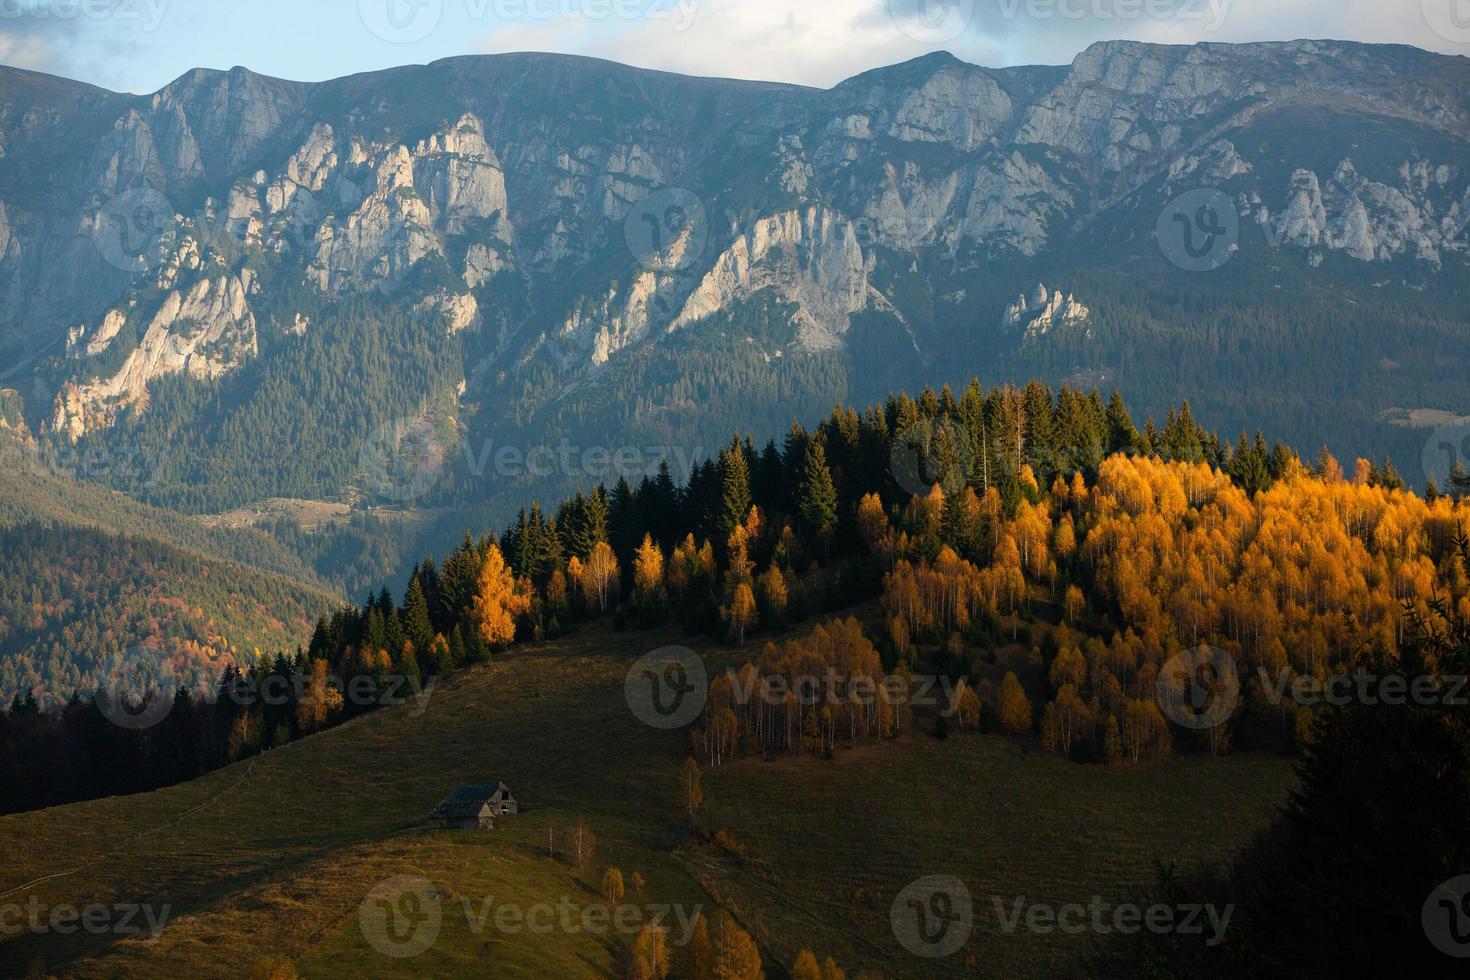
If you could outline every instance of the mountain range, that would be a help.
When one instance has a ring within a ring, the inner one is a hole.
[[[10,68],[0,76],[0,421],[31,447],[149,503],[238,525],[327,505],[390,518],[409,549],[429,550],[473,522],[499,522],[530,500],[674,463],[677,477],[734,430],[764,440],[843,404],[930,382],[1040,378],[1122,391],[1136,411],[1161,414],[1189,392],[1196,417],[1227,435],[1250,423],[1310,454],[1323,442],[1345,456],[1392,454],[1413,480],[1427,432],[1410,423],[1469,414],[1465,306],[1470,297],[1470,61],[1404,47],[1301,41],[1236,45],[1094,44],[1067,66],[984,69],[942,53],[868,72],[830,88],[685,77],[575,57],[529,54],[464,57],[310,84],[202,68],[142,97]]]

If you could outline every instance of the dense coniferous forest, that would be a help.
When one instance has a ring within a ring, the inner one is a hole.
[[[376,427],[396,419],[421,415],[447,421],[448,406],[424,401],[419,392],[448,393],[460,378],[460,338],[448,334],[438,316],[392,310],[362,298],[334,304],[304,291],[300,301],[309,325],[302,336],[283,336],[284,355],[252,364],[236,386],[178,376],[158,379],[149,387],[150,410],[134,415],[111,431],[82,439],[75,452],[107,454],[119,445],[147,456],[150,467],[100,474],[109,483],[141,499],[190,512],[215,512],[276,496],[316,499],[360,496],[360,453]],[[282,434],[288,434],[292,452],[280,452]]]
[[[23,524],[0,529],[0,550],[5,562],[4,588],[0,592],[0,687],[8,697],[32,695],[45,707],[57,707],[76,692],[113,688],[134,697],[156,683],[190,689],[210,686],[228,664],[251,662],[258,651],[279,649],[293,643],[332,600],[328,593],[303,587],[299,582],[179,549],[145,538],[120,536],[94,529]]]
[[[215,528],[185,516],[152,507],[90,481],[99,478],[98,468],[137,468],[149,465],[143,457],[121,457],[109,454],[89,456],[81,452],[49,453],[43,447],[0,436],[0,524],[0,528],[32,523],[88,528],[151,539],[180,549],[216,556],[244,565],[290,577],[326,589],[325,581],[276,535],[259,530]]]
[[[1294,751],[1308,738],[1314,718],[1251,689],[1231,716],[1206,731],[1180,730],[1159,714],[1154,689],[1167,659],[1202,642],[1226,648],[1242,667],[1321,677],[1350,665],[1363,649],[1397,657],[1412,616],[1430,616],[1437,589],[1459,608],[1470,601],[1466,569],[1454,547],[1470,479],[1423,499],[1405,490],[1391,463],[1359,460],[1346,470],[1325,450],[1309,464],[1258,434],[1225,441],[1200,426],[1187,403],[1139,428],[1120,397],[1041,384],[987,389],[973,381],[966,389],[893,396],[863,411],[839,407],[811,431],[795,423],[779,443],[734,439],[679,481],[666,464],[653,476],[578,493],[549,511],[534,502],[498,535],[470,536],[441,560],[416,565],[400,601],[384,590],[358,608],[343,608],[318,621],[308,648],[233,670],[207,698],[181,689],[173,706],[184,718],[211,719],[211,751],[189,756],[206,769],[314,731],[506,648],[576,630],[582,622],[607,616],[616,629],[643,629],[674,621],[689,633],[740,643],[853,608],[865,611],[767,649],[747,670],[764,682],[802,662],[844,666],[847,677],[944,676],[954,701],[925,725],[1003,731],[1078,761],[1133,765],[1175,749],[1220,753],[1239,746]],[[744,753],[830,752],[861,737],[896,738],[913,723],[854,700],[846,687],[813,720],[738,713],[717,679],[692,744],[713,765]],[[65,727],[91,711],[84,701],[49,715],[19,695],[9,714],[10,737],[87,753]],[[117,733],[140,761],[129,777],[139,789],[174,779],[181,749],[162,727]],[[293,679],[276,705],[231,696],[237,684],[257,690],[272,674]],[[1028,670],[998,672],[997,652],[1009,647],[1026,653]]]

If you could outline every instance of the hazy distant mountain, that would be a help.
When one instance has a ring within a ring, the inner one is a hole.
[[[830,90],[676,76],[583,59],[533,54],[461,58],[312,84],[197,69],[150,97],[127,96],[25,71],[0,69],[0,384],[18,391],[30,433],[102,452],[141,447],[158,460],[145,480],[111,479],[136,495],[192,511],[216,511],[277,497],[441,505],[521,502],[529,489],[594,482],[608,467],[579,453],[539,468],[496,453],[570,442],[695,455],[734,427],[765,436],[843,401],[922,381],[1045,376],[1120,388],[1139,408],[1156,412],[1185,392],[1209,392],[1197,415],[1224,429],[1250,418],[1308,451],[1324,440],[1343,452],[1393,451],[1408,471],[1426,434],[1378,420],[1388,407],[1467,411],[1465,314],[1470,292],[1470,62],[1402,47],[1305,42],[1171,47],[1122,42],[1093,45],[1070,66],[985,69],[939,54],[861,75]],[[385,489],[363,461],[414,426],[382,427],[415,418],[444,458]],[[1223,193],[1168,207],[1180,194],[1205,186]]]

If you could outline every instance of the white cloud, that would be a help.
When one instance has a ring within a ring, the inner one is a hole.
[[[686,26],[671,9],[668,17],[648,21],[589,24],[577,20],[531,26],[510,25],[493,31],[480,45],[483,51],[550,50],[601,57],[636,65],[690,74],[773,80],[827,86],[864,70],[922,55],[934,48],[902,33],[888,13],[885,0],[827,0],[821,3],[795,3],[790,0],[699,0],[692,19]]]
[[[8,66],[43,71],[55,71],[57,64],[56,53],[42,36],[31,34],[0,34],[0,63]]]
[[[892,64],[944,47],[968,61],[987,65],[1066,64],[1092,42],[1122,38],[1166,43],[1229,42],[1322,38],[1408,44],[1448,53],[1470,53],[1470,44],[1458,44],[1430,30],[1422,5],[1464,0],[820,0],[700,0],[688,30],[675,29],[675,16],[642,22],[565,19],[499,27],[479,43],[482,51],[543,50],[597,56],[636,65],[685,73],[774,80],[828,86],[867,69]],[[917,4],[944,4],[930,13],[965,17],[962,33],[905,31],[893,10],[912,12]]]

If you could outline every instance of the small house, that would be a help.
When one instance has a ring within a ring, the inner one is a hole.
[[[492,829],[496,817],[518,813],[518,804],[508,787],[503,782],[493,782],[485,785],[461,785],[442,801],[429,816],[431,820],[443,829]]]

